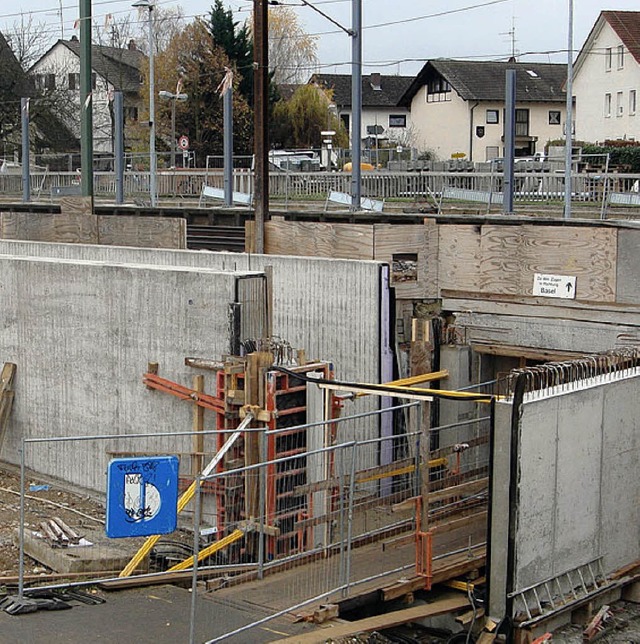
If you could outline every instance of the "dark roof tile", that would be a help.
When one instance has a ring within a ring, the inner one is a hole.
[[[399,100],[411,84],[415,77],[387,75],[379,75],[379,89],[373,89],[378,78],[373,75],[365,75],[362,80],[362,105],[366,108],[391,108],[397,106]],[[333,91],[332,99],[340,108],[351,108],[352,75],[343,74],[314,74],[310,81],[318,84],[324,88]]]

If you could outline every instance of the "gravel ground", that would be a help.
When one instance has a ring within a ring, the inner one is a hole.
[[[37,531],[40,522],[55,517],[59,517],[72,528],[81,534],[87,527],[96,528],[104,523],[104,507],[93,499],[72,494],[50,482],[28,476],[27,481],[27,498],[25,498],[25,528]],[[0,577],[9,577],[17,575],[19,564],[19,551],[15,543],[20,517],[19,476],[5,469],[0,469]],[[40,564],[25,557],[25,573],[46,575],[49,571]],[[49,489],[38,489],[34,486],[45,486]]]

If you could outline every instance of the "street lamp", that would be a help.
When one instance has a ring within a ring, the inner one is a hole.
[[[171,167],[175,169],[176,165],[176,124],[175,120],[176,114],[176,102],[183,102],[188,100],[188,94],[179,92],[173,93],[162,89],[159,93],[159,97],[171,101]]]
[[[154,60],[154,38],[153,19],[152,15],[155,5],[151,0],[136,0],[132,6],[139,9],[147,9],[148,13],[149,62],[150,91],[149,96],[149,116],[150,138],[149,146],[150,150],[150,198],[152,207],[156,207],[157,203],[157,193],[156,182],[157,162],[155,144],[155,83]]]

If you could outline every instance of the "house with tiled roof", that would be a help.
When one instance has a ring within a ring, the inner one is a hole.
[[[640,12],[626,11],[601,11],[575,62],[573,92],[576,102],[576,139],[595,143],[619,139],[640,140],[640,114],[638,110],[638,92],[640,88]]]
[[[458,158],[481,163],[504,155],[504,120],[506,71],[513,68],[516,72],[516,156],[529,157],[541,152],[548,141],[562,138],[566,111],[566,97],[563,89],[566,79],[566,67],[560,64],[478,61],[432,60],[427,62],[401,98],[399,104],[410,110],[419,148],[432,151],[438,159]]]
[[[92,90],[94,151],[98,154],[113,155],[114,126],[112,105],[113,91],[123,91],[125,122],[136,121],[141,104],[142,68],[145,57],[132,40],[127,48],[120,48],[97,45],[92,45]],[[28,75],[39,92],[56,98],[55,103],[60,106],[60,118],[64,120],[77,140],[80,136],[80,42],[75,36],[69,40],[58,40],[29,70]]]
[[[413,81],[414,77],[373,73],[362,77],[362,122],[361,139],[366,146],[373,147],[377,144],[387,144],[391,143],[410,146],[412,133],[410,109],[399,105],[399,100]],[[352,76],[348,74],[314,74],[309,81],[329,91],[338,115],[343,122],[351,140],[352,108]]]

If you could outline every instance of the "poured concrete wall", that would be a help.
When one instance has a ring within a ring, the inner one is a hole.
[[[218,359],[229,351],[228,306],[234,299],[235,280],[245,273],[273,267],[274,334],[307,351],[307,358],[334,361],[338,378],[379,383],[383,360],[380,303],[384,288],[381,276],[382,265],[374,262],[127,248],[7,241],[0,241],[0,258],[8,276],[15,274],[11,287],[0,291],[5,326],[15,323],[17,336],[0,338],[0,360],[17,362],[16,401],[9,436],[1,456],[15,462],[19,439],[46,431],[46,436],[105,433],[122,434],[141,431],[190,431],[191,407],[165,394],[146,391],[140,380],[149,360],[160,362],[160,375],[187,385],[196,371],[183,366],[186,355]],[[342,440],[377,437],[381,429],[378,417],[343,425],[339,435]],[[353,404],[345,413],[379,408],[379,400],[370,396]],[[145,445],[124,440],[105,448],[120,451],[145,451]],[[63,477],[85,483],[92,475],[68,471]],[[188,326],[185,309],[198,312],[198,325]],[[71,464],[75,458],[72,450],[56,452]],[[25,302],[14,323],[13,302]],[[39,266],[41,273],[22,272],[25,265]],[[45,400],[41,397],[51,382],[56,385]],[[212,377],[207,374],[206,391],[213,391]],[[206,300],[205,308],[184,304]],[[33,466],[47,467],[45,456]],[[47,338],[30,345],[28,338]],[[102,477],[90,483],[94,487],[101,485]],[[191,449],[187,438],[183,451]],[[213,428],[207,414],[207,429]]]
[[[517,591],[602,557],[605,573],[610,573],[640,558],[640,480],[637,474],[637,464],[640,457],[640,441],[638,429],[640,373],[617,379],[608,377],[573,390],[550,394],[534,400],[525,398],[517,431],[516,504],[510,508],[507,491],[512,481],[510,442],[512,438],[510,403],[499,403],[496,418],[496,443],[494,447],[491,552],[491,614],[499,615],[499,587],[506,592],[509,585],[507,574],[507,529],[510,511],[515,540],[511,590]]]
[[[21,438],[79,435],[124,435],[134,433],[190,430],[192,409],[171,396],[148,391],[141,382],[149,360],[161,363],[161,374],[190,385],[193,371],[184,365],[184,356],[228,353],[230,345],[229,306],[234,301],[237,279],[248,275],[202,269],[161,267],[150,265],[118,264],[0,255],[0,354],[2,361],[16,362],[15,400],[1,456],[17,463]],[[138,451],[167,449],[170,442],[154,440],[35,444],[27,446],[26,461],[29,468],[99,490],[104,482],[105,450]],[[171,441],[172,449],[190,451],[189,440]]]

